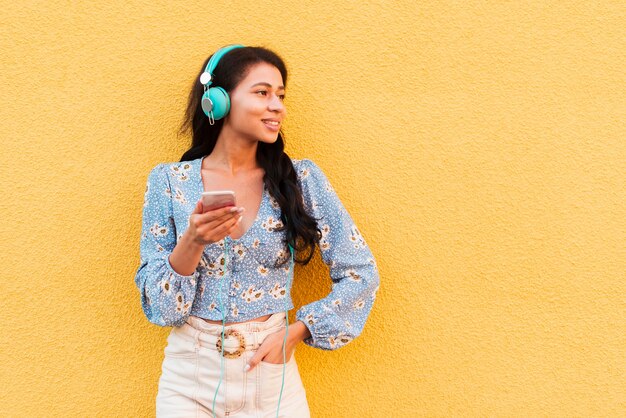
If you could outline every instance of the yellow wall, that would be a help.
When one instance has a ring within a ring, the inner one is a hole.
[[[289,66],[287,150],[292,157],[313,159],[324,169],[375,253],[383,283],[362,337],[336,352],[326,352],[298,345],[297,358],[314,417],[573,416],[618,416],[626,409],[625,192],[624,5],[619,2],[465,2],[367,1],[264,2],[196,1],[2,1],[1,43],[2,229],[0,416],[152,416],[167,329],[154,326],[144,318],[133,279],[139,260],[138,248],[142,199],[148,172],[156,163],[178,160],[189,140],[175,137],[192,79],[205,57],[222,45],[235,42],[272,47],[283,55]],[[314,264],[298,271],[294,296],[297,306],[326,294],[328,275],[318,258]]]

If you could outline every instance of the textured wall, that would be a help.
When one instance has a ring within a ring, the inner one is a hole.
[[[347,346],[331,353],[299,345],[297,357],[314,417],[513,416],[619,416],[625,409],[625,174],[624,84],[626,8],[622,2],[433,2],[397,1],[337,2],[118,1],[21,1],[3,2],[1,90],[2,173],[2,238],[0,416],[151,416],[168,328],[153,327],[143,316],[133,278],[137,267],[141,208],[147,173],[156,163],[178,160],[189,140],[175,137],[191,81],[203,59],[221,45],[237,42],[279,50],[289,65],[287,151],[294,157],[311,158],[324,169],[373,250],[380,267],[382,286],[363,335]],[[293,296],[298,305],[325,295],[329,279],[320,259],[298,272]]]

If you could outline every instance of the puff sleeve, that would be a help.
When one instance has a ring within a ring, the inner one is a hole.
[[[311,333],[311,337],[303,341],[306,345],[326,350],[335,350],[347,344],[361,334],[376,297],[380,280],[378,270],[372,254],[364,239],[323,172],[312,160],[302,159],[295,166],[302,189],[304,202],[307,211],[318,220],[318,226],[322,232],[322,239],[318,242],[323,261],[328,266],[332,285],[331,292],[324,298],[303,306],[296,313],[296,320],[303,321]]]
[[[173,270],[168,258],[177,243],[175,226],[172,212],[171,189],[164,164],[160,164],[152,169],[148,177],[144,198],[140,247],[140,263],[134,279],[140,293],[141,305],[144,312],[150,322],[160,326],[180,326],[185,322],[189,315],[195,295],[199,272],[197,270],[191,275],[187,276],[179,274]]]

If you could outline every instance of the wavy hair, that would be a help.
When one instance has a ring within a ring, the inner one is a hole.
[[[270,194],[280,204],[282,227],[278,231],[286,230],[286,244],[290,244],[296,252],[295,262],[305,265],[309,263],[315,251],[315,246],[322,236],[316,219],[305,211],[302,194],[291,159],[284,151],[284,134],[279,132],[277,140],[271,144],[259,141],[256,153],[257,163],[266,171],[263,180]],[[210,55],[204,62],[194,80],[188,99],[188,103],[183,121],[178,132],[179,136],[188,134],[191,130],[192,140],[191,147],[183,154],[180,161],[189,161],[208,155],[213,151],[225,119],[216,120],[212,126],[201,108],[201,99],[205,89],[199,79],[211,57]],[[233,49],[223,56],[214,70],[212,86],[219,86],[229,93],[243,80],[252,66],[259,63],[267,63],[277,68],[281,74],[285,87],[287,83],[287,70],[284,62],[275,52],[262,47],[245,47]],[[297,257],[304,254],[302,258]]]

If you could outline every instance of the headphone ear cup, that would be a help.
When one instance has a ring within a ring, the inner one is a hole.
[[[208,98],[212,103],[213,118],[217,120],[221,119],[227,115],[230,109],[230,99],[228,93],[221,87],[213,87],[208,90]]]
[[[208,118],[210,116],[209,115],[213,108],[213,104],[210,99],[209,93],[210,89],[205,91],[201,99],[201,106],[203,111]]]

